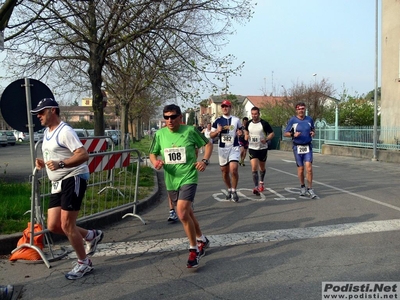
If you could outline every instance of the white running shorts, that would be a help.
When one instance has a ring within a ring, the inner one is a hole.
[[[223,148],[219,147],[218,149],[219,161],[220,166],[224,166],[228,164],[229,162],[234,161],[238,162],[240,157],[240,148],[239,146],[236,146],[232,147]]]

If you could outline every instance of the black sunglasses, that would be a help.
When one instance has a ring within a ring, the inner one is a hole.
[[[173,115],[167,116],[165,115],[162,117],[166,120],[170,119],[174,120],[181,115],[177,114],[175,114]]]
[[[221,105],[221,108],[231,107],[230,106],[226,105]]]

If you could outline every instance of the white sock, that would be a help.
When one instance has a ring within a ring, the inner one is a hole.
[[[191,246],[190,245],[189,250],[195,249],[193,250],[196,250],[196,252],[199,252],[199,250],[197,246],[197,245],[193,246]]]
[[[206,242],[206,239],[204,235],[200,235],[202,236],[200,237],[195,238],[199,241]]]
[[[93,240],[94,236],[94,231],[92,230],[88,230],[88,232],[85,238],[86,241],[90,241]]]
[[[87,256],[86,258],[82,260],[80,259],[78,259],[78,263],[84,264],[88,265],[89,263],[89,259]]]

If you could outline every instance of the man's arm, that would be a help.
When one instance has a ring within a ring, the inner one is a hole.
[[[81,147],[75,150],[74,151],[72,157],[61,160],[65,163],[64,164],[63,168],[70,168],[78,166],[84,163],[89,160],[89,155],[87,151],[84,147]],[[46,166],[51,170],[56,170],[60,168],[61,168],[59,164],[60,161],[56,161],[50,160],[46,162]],[[40,166],[40,161],[36,160],[36,166]]]
[[[163,165],[163,161],[158,159],[158,156],[152,153],[150,153],[149,156],[150,161],[154,167],[155,169],[159,170],[161,169]]]
[[[264,143],[268,142],[266,141],[271,141],[274,137],[275,135],[273,130],[271,126],[267,121],[263,121],[263,129],[265,133],[267,133],[266,139]]]

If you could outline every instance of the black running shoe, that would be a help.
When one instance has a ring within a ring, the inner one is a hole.
[[[200,257],[200,253],[193,249],[188,250],[190,251],[188,260],[187,264],[187,268],[197,268],[199,263]]]
[[[260,194],[258,187],[255,187],[253,190],[253,194],[257,195],[258,197]]]
[[[239,198],[236,191],[234,192],[232,192],[232,199],[234,202],[238,202],[239,200]]]
[[[206,242],[204,242],[201,240],[197,240],[197,245],[199,250],[199,254],[200,258],[204,256],[205,254],[205,249],[209,247],[210,243],[210,242],[207,238],[206,236],[205,239],[206,237]]]

